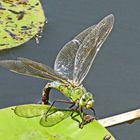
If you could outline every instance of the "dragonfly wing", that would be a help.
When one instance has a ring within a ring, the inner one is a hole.
[[[40,123],[42,126],[49,127],[53,126],[65,119],[69,117],[72,112],[69,110],[70,111],[63,110],[59,110],[61,111],[57,111],[46,117],[45,115],[41,118]]]
[[[0,62],[0,66],[1,66],[8,69],[13,72],[29,76],[31,76],[39,78],[53,81],[56,80],[61,79],[57,77],[60,77],[54,73],[52,69],[52,72],[50,69],[52,68],[50,68],[46,66],[46,73],[45,70],[42,70],[43,68],[42,69],[38,67],[34,67],[36,68],[30,66],[29,64],[24,62],[22,58],[18,59],[20,60],[1,60]],[[36,62],[36,63],[41,65],[41,64]],[[26,61],[28,61],[27,59]]]
[[[29,118],[41,116],[43,114],[50,108],[50,105],[46,105],[36,104],[28,104],[26,105],[20,105],[15,107],[14,112],[15,114],[21,117]],[[54,107],[53,106],[49,112],[50,113],[58,110],[57,109],[57,108]]]
[[[95,57],[100,49],[101,46],[104,42],[108,36],[113,27],[114,20],[114,16],[112,14],[107,16],[98,23],[86,37],[85,37],[76,54],[75,62],[74,67],[73,79],[76,83],[80,84],[83,80],[87,74],[90,68]]]
[[[92,27],[90,27],[85,30],[78,35],[72,40],[65,45],[58,54],[55,61],[54,68],[55,71],[64,77],[68,79],[73,79],[73,76],[74,64],[77,51],[82,42],[85,38],[91,31],[94,27],[93,25]]]
[[[30,66],[31,68],[45,74],[46,75],[50,77],[52,77],[53,80],[58,80],[64,82],[66,82],[66,79],[65,79],[60,75],[54,71],[54,70],[46,65],[36,62],[26,58],[23,58],[19,57],[18,59],[23,63],[26,65]]]

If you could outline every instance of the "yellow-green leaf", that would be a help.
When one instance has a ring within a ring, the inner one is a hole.
[[[11,108],[16,108],[14,107],[8,107],[10,108],[1,109],[0,112],[0,139],[3,140],[3,139],[6,140],[87,140],[85,139],[92,140],[104,140],[104,137],[108,135],[110,137],[111,135],[111,138],[107,140],[115,140],[113,136],[109,133],[107,129],[106,129],[102,126],[95,120],[94,120],[90,123],[86,125],[85,125],[83,129],[80,129],[77,122],[71,119],[71,117],[69,117],[67,118],[55,125],[50,127],[43,127],[40,123],[40,121],[41,117],[27,118],[25,118],[17,116]]]

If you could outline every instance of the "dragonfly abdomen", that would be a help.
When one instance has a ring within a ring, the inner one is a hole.
[[[48,85],[51,85],[48,87],[56,89],[58,91],[66,96],[66,97],[71,98],[71,95],[72,89],[70,85],[63,83],[59,81],[56,81],[52,82]]]

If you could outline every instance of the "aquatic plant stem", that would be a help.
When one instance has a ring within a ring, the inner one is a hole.
[[[140,109],[136,109],[136,110],[131,111],[124,113],[123,113],[109,117],[101,119],[98,120],[98,121],[102,126],[106,127],[110,127],[121,124],[126,123],[130,123],[130,124],[134,122],[135,121],[140,119]]]

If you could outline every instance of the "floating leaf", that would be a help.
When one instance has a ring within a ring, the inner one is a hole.
[[[43,27],[45,22],[45,18],[43,10],[40,2],[38,1],[40,0],[1,0],[0,3],[0,50],[6,49],[18,46],[26,42],[33,37],[42,30]]]
[[[41,117],[27,118],[20,117],[16,115],[12,109],[12,108],[16,108],[14,107],[9,107],[11,108],[1,109],[0,112],[0,139],[3,140],[3,139],[6,140],[86,140],[84,139],[93,140],[102,140],[106,137],[112,137],[108,140],[115,140],[111,134],[95,120],[94,120],[90,123],[86,125],[85,125],[83,129],[80,129],[77,122],[71,119],[71,117],[69,117],[65,119],[59,123],[51,127],[44,127],[39,123]]]

